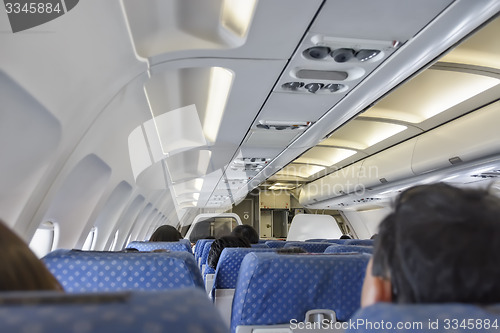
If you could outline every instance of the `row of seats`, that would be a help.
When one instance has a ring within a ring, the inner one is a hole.
[[[193,255],[184,251],[180,252],[157,253],[145,252],[112,252],[65,250],[56,250],[42,258],[47,267],[63,286],[66,292],[71,293],[95,292],[129,290],[157,290],[174,289],[186,287],[197,287],[204,288],[203,280],[194,259]]]
[[[188,239],[182,239],[177,242],[162,242],[140,241],[133,241],[129,243],[126,247],[126,249],[136,249],[139,251],[150,251],[159,250],[178,251],[187,252],[192,254],[191,244]]]
[[[153,332],[216,333],[229,333],[229,330],[204,292],[198,288],[189,288],[174,290],[149,292],[143,291],[85,294],[66,294],[58,292],[24,292],[4,293],[0,295],[0,319],[2,332],[17,333],[35,332],[40,333],[51,333],[56,332],[79,333],[85,332],[100,333],[118,332],[125,333]]]

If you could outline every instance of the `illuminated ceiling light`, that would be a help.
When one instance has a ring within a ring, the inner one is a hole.
[[[327,139],[320,143],[320,145],[342,146],[360,150],[362,150],[372,146],[407,129],[407,126],[383,122],[367,120],[353,120],[336,131]]]
[[[293,162],[309,164],[316,164],[326,166],[330,166],[335,164],[357,153],[356,151],[348,149],[328,147],[314,147]]]
[[[384,98],[373,107],[366,111],[362,116],[378,118],[391,119],[412,123],[420,123],[449,109],[499,84],[500,80],[496,78],[462,72],[432,69],[428,69],[405,84],[400,87],[393,93]]]
[[[205,114],[203,127],[203,131],[207,139],[212,142],[215,142],[229,94],[232,83],[233,73],[225,68],[217,67],[213,67],[211,71],[209,87],[209,91]]]
[[[192,180],[176,184],[173,185],[174,191],[176,197],[180,197],[188,193],[194,193],[201,192],[202,186],[203,188],[204,179],[200,178],[197,178]]]
[[[280,183],[276,183],[269,187],[270,190],[291,190],[297,187],[298,184],[292,184]]]
[[[277,173],[277,176],[291,176],[303,178],[308,178],[312,175],[317,173],[325,169],[325,167],[316,165],[301,164],[297,164],[293,163],[295,164],[290,164],[283,169]]]
[[[257,0],[224,0],[222,7],[221,23],[223,27],[240,37],[245,37],[247,33],[249,27],[256,7]]]

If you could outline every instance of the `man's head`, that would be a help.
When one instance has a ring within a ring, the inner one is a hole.
[[[403,192],[396,201],[394,211],[381,222],[378,236],[375,242],[373,261],[368,268],[367,277],[363,287],[362,306],[368,305],[378,301],[392,301],[400,303],[435,303],[446,302],[491,303],[500,301],[500,266],[497,261],[500,247],[500,199],[483,190],[467,189],[460,189],[444,184],[438,184],[417,186]]]

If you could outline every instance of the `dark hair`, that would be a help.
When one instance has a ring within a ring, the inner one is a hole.
[[[159,227],[158,227],[152,235],[149,240],[149,241],[156,242],[163,242],[161,241],[169,242],[173,242],[178,241],[183,238],[182,237],[180,233],[177,229],[172,226],[168,225],[163,225]]]
[[[346,234],[344,234],[339,238],[342,239],[352,239],[352,237]]]
[[[234,236],[241,237],[247,239],[250,243],[251,244],[257,244],[259,241],[259,236],[257,232],[252,226],[243,224],[244,225],[239,225],[235,227],[232,231],[231,235]]]
[[[209,252],[207,260],[207,264],[214,269],[216,269],[218,261],[219,261],[220,255],[223,249],[229,247],[243,247],[248,248],[252,246],[247,239],[241,237],[233,236],[224,236],[219,238],[212,242]]]
[[[2,251],[0,251],[0,277],[0,291],[16,291],[39,290],[54,290],[63,291],[62,286],[46,267],[43,263],[29,248],[24,241],[5,225],[3,221],[0,221],[0,244],[2,244]]]
[[[393,289],[393,301],[400,303],[429,303],[452,302],[475,303],[493,303],[500,302],[500,267],[497,256],[500,251],[500,222],[500,199],[483,190],[471,189],[460,189],[441,183],[417,186],[403,192],[396,201],[394,212],[384,219],[380,225],[373,258],[373,275],[390,279]]]

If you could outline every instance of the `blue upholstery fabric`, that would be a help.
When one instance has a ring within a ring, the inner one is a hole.
[[[276,249],[266,248],[225,248],[221,253],[215,274],[213,289],[234,289],[236,286],[239,270],[244,257],[249,253],[254,252],[274,252]]]
[[[373,246],[350,245],[333,244],[335,245],[331,245],[325,249],[324,253],[340,253],[353,252],[364,253],[373,254],[373,250],[374,250]]]
[[[316,239],[312,239],[304,240],[307,242],[321,242],[327,240],[323,238],[318,238]]]
[[[200,258],[201,253],[203,250],[204,245],[208,240],[214,241],[210,239],[199,239],[196,243],[195,249],[194,253],[196,261],[198,262],[198,258]]]
[[[18,333],[34,332],[39,333],[81,333],[85,332],[100,333],[118,332],[123,333],[159,332],[208,333],[229,333],[228,329],[223,322],[219,314],[204,292],[198,289],[190,289],[150,292],[142,291],[119,293],[93,294],[68,294],[53,292],[31,292],[0,295],[0,302],[11,304],[0,304],[1,332]]]
[[[368,239],[350,239],[345,242],[345,244],[350,245],[356,245],[369,246],[373,246],[374,244],[374,240]]]
[[[351,241],[351,239],[327,239],[323,241],[321,242],[323,242],[335,244],[346,244],[347,241]]]
[[[206,283],[206,278],[207,274],[215,274],[216,270],[211,267],[207,265],[205,268],[205,270],[203,275],[203,279]]]
[[[369,332],[377,333],[382,332],[412,332],[433,333],[456,332],[497,332],[500,328],[496,329],[492,328],[488,329],[485,328],[486,318],[492,325],[496,320],[496,325],[500,326],[500,305],[481,308],[481,307],[471,304],[460,304],[456,303],[442,304],[407,304],[377,303],[377,304],[361,309],[353,316],[352,321],[363,320],[365,324],[353,326],[347,329],[345,333],[352,332],[356,332],[360,333]],[[399,322],[405,325],[421,324],[421,327],[417,326],[410,328],[405,328],[399,329],[397,326]],[[373,323],[380,323],[385,322],[385,330],[378,327],[374,327]],[[460,327],[461,324],[467,325],[472,324],[469,328]],[[456,323],[450,321],[457,318]],[[481,322],[481,327],[475,326]],[[372,326],[368,325],[368,322],[372,322]],[[393,329],[386,329],[390,326]],[[446,329],[448,323],[448,329]]]
[[[365,254],[346,254],[332,255],[324,254],[310,255],[306,254],[292,255],[281,255],[276,253],[260,252],[248,253],[242,261],[232,307],[231,331],[235,333],[237,325],[257,325],[288,324],[292,318],[303,322],[306,311],[313,309],[331,309],[335,311],[339,320],[346,321],[360,306],[360,298],[362,285],[367,264],[370,256]]]
[[[156,290],[173,289],[189,287],[196,287],[205,288],[200,272],[195,263],[193,255],[186,252],[152,253],[146,252],[134,252],[128,253],[116,252],[79,251],[58,250],[50,253],[42,259],[48,268],[63,286],[67,293],[133,290]]]
[[[269,246],[264,243],[259,243],[257,244],[251,244],[251,247],[254,248],[269,248]]]
[[[323,253],[327,247],[331,245],[332,244],[320,242],[302,242],[296,241],[298,242],[293,241],[295,242],[287,242],[287,244],[285,244],[284,248],[295,247],[299,247],[310,253]]]
[[[273,248],[280,248],[284,247],[284,245],[288,242],[284,241],[268,241],[265,243],[268,247]]]
[[[128,244],[126,248],[135,248],[140,251],[151,251],[159,249],[165,249],[171,251],[184,251],[192,253],[191,247],[183,241],[175,242],[160,242],[138,241],[133,241]]]
[[[206,265],[206,267],[208,267],[207,262],[208,256],[210,249],[211,246],[214,240],[210,240],[204,243],[203,250],[201,251],[200,258],[200,262],[199,266],[200,272],[202,269],[202,265]]]

